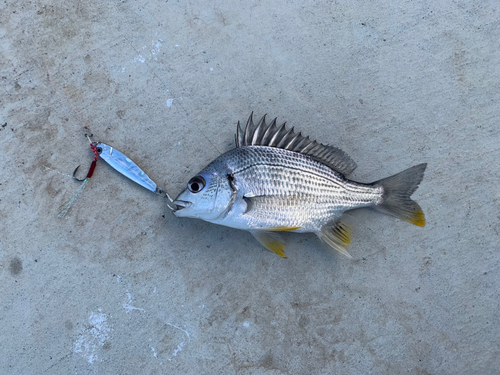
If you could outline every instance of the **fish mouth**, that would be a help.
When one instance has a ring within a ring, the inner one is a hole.
[[[180,210],[190,207],[192,204],[192,203],[188,201],[176,200],[172,203],[176,206],[176,210],[175,208],[174,213]]]

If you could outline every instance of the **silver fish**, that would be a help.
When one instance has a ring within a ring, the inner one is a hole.
[[[176,216],[196,218],[213,223],[250,231],[263,246],[283,257],[285,246],[280,231],[313,232],[330,247],[349,257],[346,247],[350,242],[351,226],[344,212],[363,207],[371,207],[419,226],[425,226],[425,218],[421,207],[409,198],[421,182],[427,164],[419,164],[393,176],[368,184],[351,181],[346,178],[356,167],[356,163],[343,151],[335,147],[321,144],[294,132],[294,128],[287,130],[284,123],[278,127],[275,119],[267,125],[265,115],[255,126],[252,113],[243,132],[238,121],[236,140],[236,148],[220,156],[189,181],[186,189],[174,200]]]

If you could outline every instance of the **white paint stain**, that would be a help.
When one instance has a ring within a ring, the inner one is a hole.
[[[190,337],[189,333],[185,330],[179,327],[174,325],[167,322],[164,322],[168,325],[181,331],[185,333],[189,341],[190,341]]]
[[[130,313],[131,311],[136,310],[143,312],[145,312],[145,310],[144,309],[135,307],[129,304],[125,304],[121,305],[127,310],[126,313]]]
[[[107,339],[109,338],[111,330],[107,322],[107,315],[101,312],[97,313],[91,312],[91,313],[88,319],[88,325],[83,328],[79,333],[74,345],[74,352],[82,355],[86,359],[89,364],[93,364],[95,360],[99,360],[97,353],[99,347],[103,347]]]
[[[173,100],[175,99],[167,99],[166,103],[167,107],[171,107],[173,103]]]
[[[213,68],[210,68],[210,71],[213,71]]]
[[[145,312],[145,310],[141,308],[138,308],[134,306],[130,305],[130,304],[132,301],[132,297],[131,293],[127,292],[126,292],[128,299],[128,303],[123,304],[122,306],[127,310],[126,313],[130,313],[131,311],[136,310],[143,312]]]
[[[154,55],[160,52],[160,48],[162,44],[161,41],[162,40],[157,40],[156,43],[153,40],[152,43],[153,49],[151,50],[151,54]]]
[[[248,328],[250,326],[249,322],[245,321],[243,324],[244,327]]]
[[[190,342],[190,335],[188,331],[172,324],[167,322],[164,322],[168,325],[183,332],[187,337],[188,338],[188,342]],[[180,351],[181,351],[185,344],[185,341],[182,341],[172,353],[172,354],[175,358]],[[171,358],[168,358],[168,361],[171,361]]]
[[[119,275],[118,274],[116,279],[118,284],[119,283],[121,282],[121,276]]]
[[[160,48],[162,44],[163,40],[161,39],[156,39],[151,41],[151,47],[148,48],[148,46],[143,46],[142,49],[146,51],[143,57],[140,53],[137,57],[134,58],[134,62],[138,61],[142,63],[143,63],[147,60],[153,60],[157,61],[157,57],[156,57],[160,52]]]
[[[134,62],[138,61],[142,63],[144,63],[146,61],[144,57],[143,56],[139,54],[138,56],[134,58]]]
[[[155,347],[154,349],[151,345],[150,348],[152,349],[154,357],[157,357],[157,352],[156,354]]]
[[[177,356],[177,353],[181,351],[183,346],[184,346],[184,342],[181,342],[177,347],[172,354],[174,355],[172,356]]]

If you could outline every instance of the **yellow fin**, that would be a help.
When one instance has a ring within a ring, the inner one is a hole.
[[[284,253],[285,249],[284,239],[279,234],[272,232],[260,230],[254,230],[256,231],[251,231],[252,235],[265,247],[269,250],[279,255],[284,258],[286,258]]]
[[[422,180],[427,164],[423,163],[412,167],[395,175],[378,181],[370,185],[381,187],[383,191],[381,202],[374,207],[379,210],[421,227],[425,226],[425,218],[421,207],[414,201],[409,199]]]
[[[346,251],[346,246],[351,243],[350,239],[352,231],[352,227],[339,219],[336,219],[333,223],[329,223],[323,226],[317,234],[320,239],[332,248],[341,253],[351,259],[351,255]]]
[[[426,223],[425,216],[422,210],[421,209],[417,209],[410,214],[409,213],[405,220],[415,225],[422,227],[424,227]]]
[[[267,231],[277,232],[282,231],[291,231],[301,228],[297,226],[295,227],[286,227],[282,226],[284,227],[276,227],[266,228]]]

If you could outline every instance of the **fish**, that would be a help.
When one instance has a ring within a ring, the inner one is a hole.
[[[329,247],[350,258],[351,256],[346,248],[351,242],[353,219],[346,212],[357,209],[370,207],[421,227],[425,226],[425,216],[419,204],[410,198],[422,181],[427,163],[418,164],[392,176],[370,183],[356,182],[347,178],[358,165],[341,149],[314,141],[286,127],[286,122],[278,126],[276,118],[266,124],[266,114],[255,125],[252,112],[243,131],[238,121],[234,149],[225,153],[214,160],[188,181],[187,186],[174,201],[174,215],[178,217],[197,218],[211,223],[248,231],[267,249],[285,258],[285,242],[281,232],[314,233]]]

